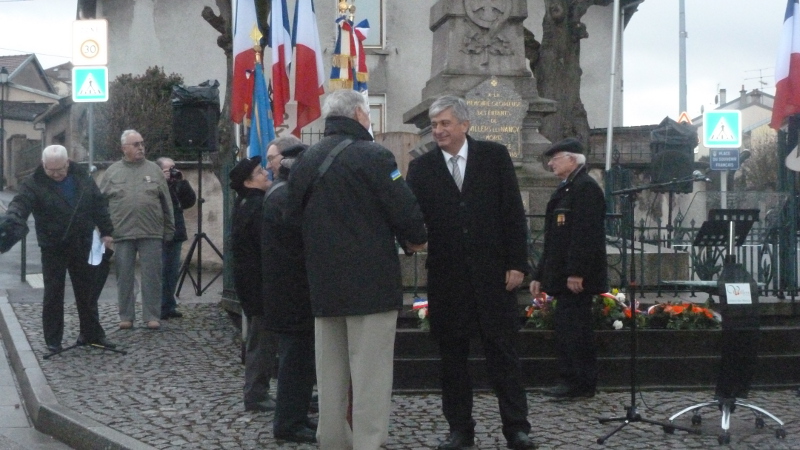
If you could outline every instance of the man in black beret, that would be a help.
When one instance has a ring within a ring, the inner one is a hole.
[[[270,384],[271,372],[277,349],[277,341],[273,333],[266,329],[263,304],[261,268],[261,222],[263,198],[270,185],[266,169],[262,167],[260,155],[242,160],[229,172],[230,186],[238,194],[234,204],[231,235],[234,287],[247,321],[247,331],[245,355],[245,371],[244,402],[246,411],[271,411],[275,409],[275,404],[268,394]]]
[[[548,167],[562,180],[548,202],[546,211],[543,253],[529,290],[534,297],[544,292],[558,300],[554,311],[554,327],[561,383],[545,393],[556,398],[594,397],[598,370],[591,312],[593,295],[608,292],[604,221],[605,215],[605,202],[603,192],[595,180],[588,175],[583,147],[578,140],[569,138],[552,145],[544,154],[549,158]]]

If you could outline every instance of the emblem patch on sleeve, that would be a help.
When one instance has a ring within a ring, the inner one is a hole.
[[[400,169],[395,169],[390,175],[393,181],[401,178],[401,174],[399,170]]]

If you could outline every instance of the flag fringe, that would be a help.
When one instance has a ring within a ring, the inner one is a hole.
[[[366,72],[359,72],[356,74],[356,78],[358,82],[365,83],[369,81],[369,74]]]
[[[353,88],[353,84],[352,80],[346,79],[331,79],[329,82],[329,86],[330,90],[351,89]]]

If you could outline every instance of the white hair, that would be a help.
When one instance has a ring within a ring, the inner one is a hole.
[[[129,129],[124,131],[123,132],[120,139],[122,145],[124,145],[127,137],[128,136],[135,133],[136,134],[140,134],[139,132],[133,129]]]
[[[578,165],[582,165],[586,163],[586,156],[583,154],[567,152],[563,152],[566,154],[574,158],[574,159]]]
[[[47,160],[68,160],[68,155],[67,150],[64,146],[58,145],[50,145],[45,148],[42,152],[42,162],[45,162]]]

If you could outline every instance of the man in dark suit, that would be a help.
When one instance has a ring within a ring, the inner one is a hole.
[[[514,343],[520,325],[515,291],[528,271],[525,216],[514,168],[507,149],[500,144],[472,139],[467,133],[469,129],[469,112],[463,99],[451,95],[436,99],[429,109],[433,137],[438,147],[410,163],[407,179],[422,209],[429,236],[429,250],[427,262],[431,333],[437,338],[440,346],[443,412],[449,424],[451,434],[437,447],[442,450],[468,448],[474,445],[473,395],[468,366],[470,338],[477,334],[481,338],[493,389],[498,398],[504,434],[511,449],[535,449],[528,436],[530,425],[527,419],[527,397],[521,384],[519,362]]]
[[[543,291],[555,297],[557,301],[554,313],[554,325],[561,383],[545,393],[556,398],[594,397],[597,375],[597,365],[591,311],[593,295],[608,292],[604,220],[605,216],[605,202],[603,193],[596,181],[587,174],[583,147],[578,140],[570,138],[552,145],[544,154],[550,158],[548,165],[562,181],[549,200],[546,211],[544,245],[541,261],[530,285],[530,293],[535,296]]]

